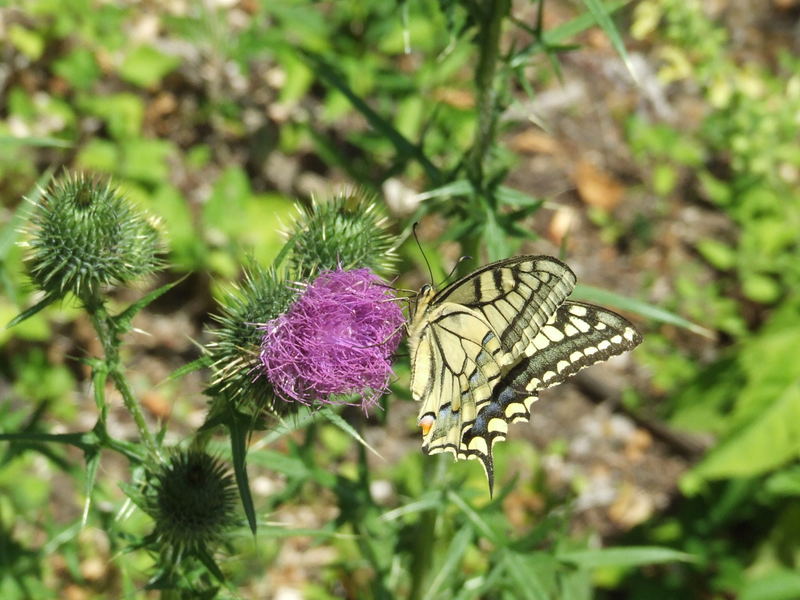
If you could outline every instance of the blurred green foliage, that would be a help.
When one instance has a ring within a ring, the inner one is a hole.
[[[690,126],[630,116],[625,137],[654,197],[664,203],[680,194],[728,217],[734,234],[697,240],[696,261],[682,265],[666,307],[715,331],[723,338],[710,364],[679,348],[668,328],[649,334],[636,359],[652,371],[652,386],[666,398],[658,409],[676,427],[713,434],[717,443],[684,478],[674,505],[601,550],[567,532],[569,499],[548,490],[538,454],[527,444],[512,441],[497,450],[500,457],[520,457],[533,480],[528,491],[544,503],[520,529],[510,523],[503,505],[511,484],[489,503],[479,470],[409,455],[395,465],[371,466],[363,448],[355,463],[347,454],[356,433],[338,414],[304,414],[267,435],[248,455],[250,467],[281,474],[286,483],[281,492],[256,496],[260,518],[257,542],[244,533],[230,541],[221,564],[232,589],[247,586],[278,560],[284,538],[304,535],[306,549],[329,544],[336,556],[303,591],[308,597],[587,598],[594,594],[643,598],[701,597],[776,600],[800,597],[800,510],[800,375],[794,355],[800,344],[800,215],[799,170],[800,60],[782,52],[774,65],[745,64],[731,56],[731,35],[695,1],[643,0],[632,13],[631,34],[658,51],[661,83],[696,88],[702,116]],[[176,272],[207,272],[221,280],[234,279],[248,259],[268,264],[282,248],[277,224],[289,222],[293,209],[288,194],[253,188],[271,151],[297,156],[376,191],[389,178],[402,174],[427,189],[421,213],[442,213],[451,225],[444,239],[464,241],[464,253],[496,259],[513,253],[529,233],[515,224],[540,209],[542,202],[503,185],[517,159],[499,141],[504,125],[491,120],[531,90],[530,65],[543,82],[558,74],[558,58],[578,33],[599,23],[619,48],[619,37],[607,14],[625,3],[584,0],[574,19],[557,28],[505,23],[511,30],[531,33],[529,41],[503,56],[487,89],[472,70],[481,51],[475,2],[243,2],[236,21],[226,3],[191,3],[190,9],[85,0],[24,0],[3,9],[3,50],[17,62],[3,94],[0,127],[0,319],[7,322],[29,302],[16,231],[26,214],[19,197],[32,194],[45,168],[73,167],[111,176],[131,198],[161,218],[169,235],[169,260]],[[153,557],[130,549],[149,527],[146,516],[128,505],[113,479],[97,479],[89,528],[81,529],[84,477],[78,450],[41,439],[4,445],[0,469],[0,597],[42,598],[74,584],[95,597],[142,597]],[[74,423],[79,373],[48,355],[46,343],[79,315],[70,305],[45,311],[0,336],[7,362],[0,371],[13,385],[1,390],[0,433],[53,434],[52,422]],[[343,508],[322,527],[289,530],[271,518],[283,507],[319,507],[321,496]],[[94,555],[114,562],[103,580],[92,579],[85,562]],[[498,127],[481,157],[469,158],[483,126]],[[397,497],[383,505],[370,492],[379,481],[390,481]],[[486,89],[499,92],[491,112],[475,111]],[[447,272],[435,250],[422,243],[438,278]],[[56,488],[64,498],[54,515],[44,511]],[[606,216],[595,219],[618,239],[623,232]],[[408,263],[423,263],[416,246],[401,250]],[[246,124],[251,112],[267,115],[254,130]],[[648,400],[628,395],[628,406],[640,409]],[[176,101],[162,122],[158,107]],[[398,396],[408,374],[399,366]]]

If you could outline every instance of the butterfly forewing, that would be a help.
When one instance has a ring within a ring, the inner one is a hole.
[[[483,315],[490,327],[499,337],[503,353],[497,359],[504,365],[513,364],[519,356],[530,354],[534,350],[530,343],[556,309],[572,291],[576,280],[573,272],[564,264],[551,257],[517,257],[489,265],[447,287],[434,297],[433,303],[455,303],[472,309]]]
[[[493,480],[492,446],[507,436],[507,423],[529,420],[531,404],[536,400],[538,391],[562,381],[582,368],[634,347],[642,340],[634,327],[621,316],[593,305],[564,301],[575,285],[575,276],[566,265],[550,257],[528,256],[513,258],[488,265],[452,284],[440,292],[419,298],[409,331],[412,371],[412,396],[421,403],[420,424],[423,428],[423,450],[430,454],[449,451],[458,459],[479,458],[485,468],[491,491]]]

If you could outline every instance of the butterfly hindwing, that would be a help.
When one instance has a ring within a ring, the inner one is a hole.
[[[640,343],[642,337],[627,320],[611,311],[592,305],[568,301],[558,308],[547,322],[553,329],[545,328],[547,343],[539,337],[536,353],[522,359],[499,378],[489,401],[478,414],[473,425],[464,431],[461,446],[470,449],[468,457],[482,460],[491,488],[493,471],[492,450],[494,444],[506,438],[507,428],[505,424],[530,420],[532,403],[537,399],[539,391],[562,382],[584,368],[631,349]]]

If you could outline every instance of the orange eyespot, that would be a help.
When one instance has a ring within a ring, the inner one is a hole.
[[[435,420],[431,415],[427,415],[421,419],[418,424],[422,431],[423,435],[427,435],[433,426]]]

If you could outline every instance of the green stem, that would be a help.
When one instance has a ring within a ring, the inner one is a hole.
[[[475,75],[475,83],[478,96],[476,106],[478,123],[473,144],[467,159],[468,175],[476,190],[484,191],[484,167],[487,155],[494,143],[497,115],[497,94],[495,82],[495,75],[500,56],[500,38],[503,20],[509,12],[509,0],[486,0],[483,4],[483,14],[479,14],[480,29],[478,35],[479,57]]]
[[[161,456],[158,445],[152,433],[148,427],[143,413],[138,402],[134,396],[128,381],[120,367],[119,350],[120,342],[113,321],[108,313],[102,300],[97,298],[84,299],[84,305],[103,347],[108,372],[121,395],[126,408],[133,418],[142,440],[149,453],[160,460]]]
[[[464,213],[473,215],[484,210],[485,203],[494,204],[488,184],[487,169],[490,154],[496,142],[496,126],[498,111],[498,97],[496,81],[497,67],[501,59],[500,42],[503,21],[509,13],[509,0],[485,0],[478,3],[473,15],[479,27],[477,38],[479,54],[475,71],[476,107],[477,124],[472,146],[465,159],[466,171],[474,190],[474,196],[467,201],[469,205],[464,207]],[[472,257],[478,262],[482,262],[483,231],[477,230],[461,239],[462,253]],[[470,263],[465,262],[459,270],[461,275],[465,275]]]
[[[416,528],[414,551],[411,565],[412,587],[409,596],[410,600],[421,600],[425,595],[433,560],[436,523],[439,512],[435,507],[422,512]],[[424,472],[424,481],[432,482],[444,499],[444,488],[447,481],[445,456],[426,457]]]

